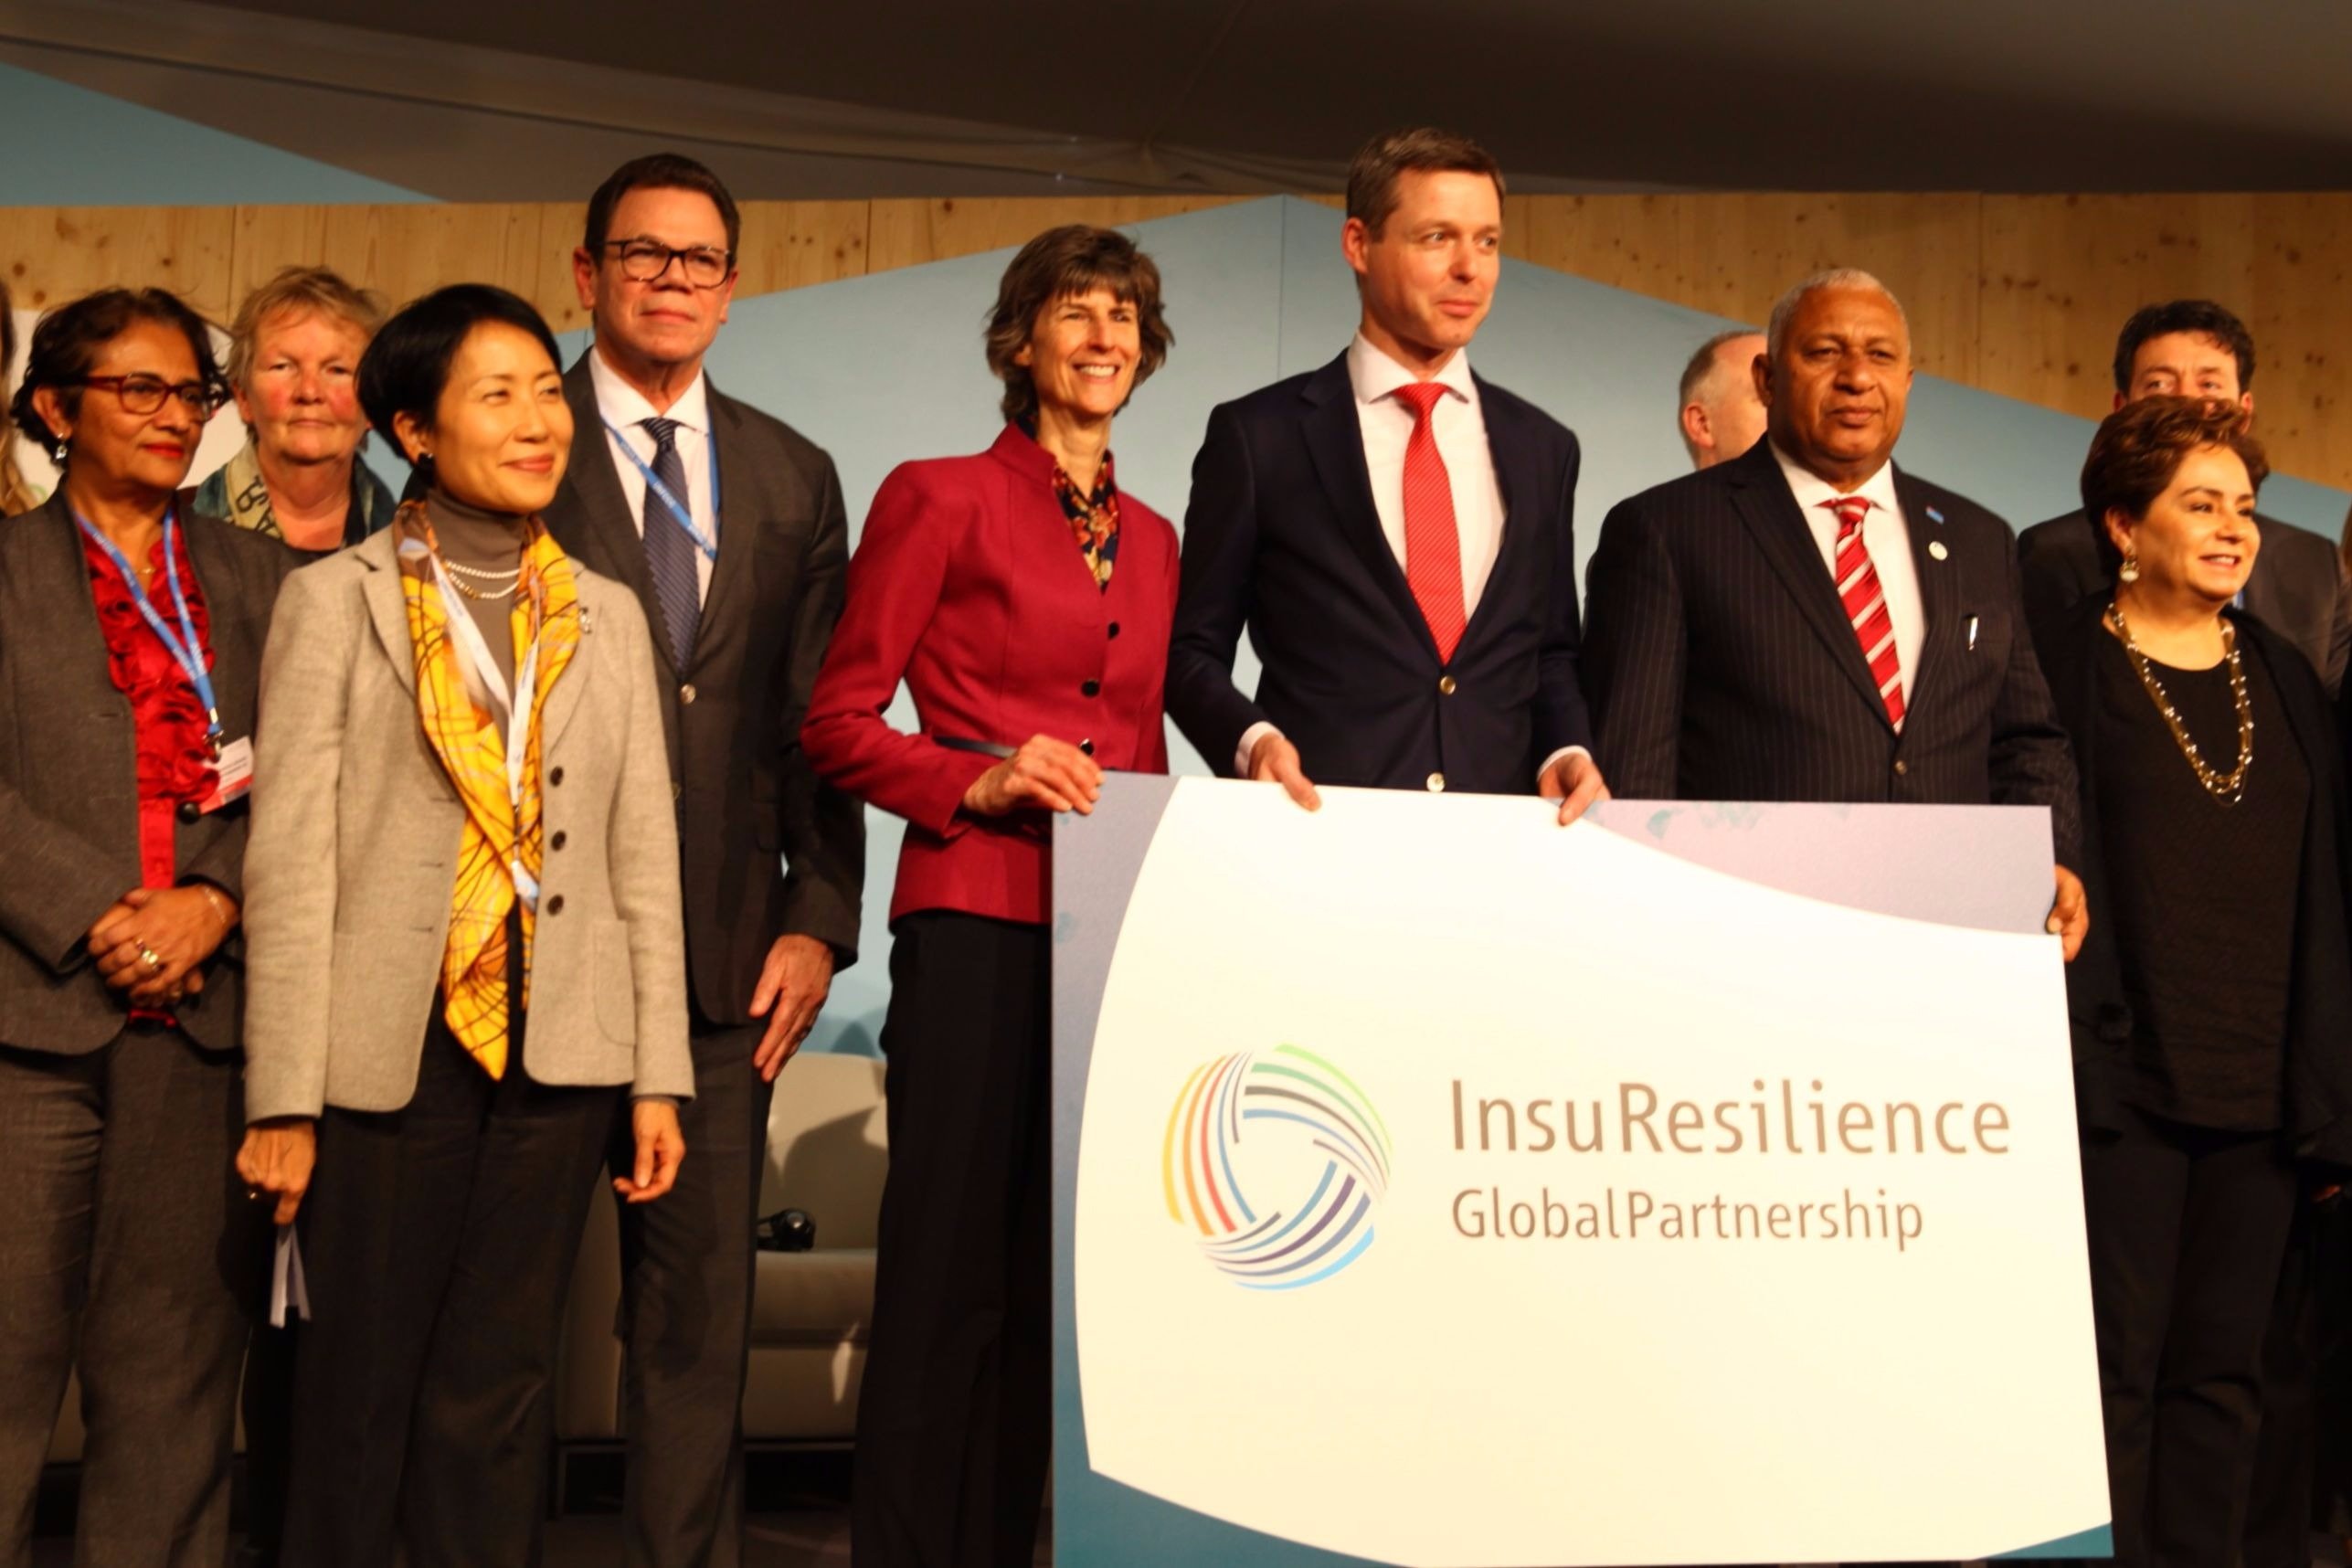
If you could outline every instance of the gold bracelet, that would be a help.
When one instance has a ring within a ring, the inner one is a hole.
[[[205,898],[215,912],[223,921],[223,938],[235,927],[237,921],[225,899],[211,885],[202,882],[192,884]]]

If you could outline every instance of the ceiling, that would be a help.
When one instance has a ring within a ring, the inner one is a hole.
[[[2312,0],[2230,7],[2178,0],[1977,0],[1965,6],[1867,0],[1649,0],[1637,5],[1561,0],[869,0],[829,5],[565,0],[563,4],[354,0],[0,0],[0,58],[454,200],[577,196],[582,175],[652,140],[717,154],[740,195],[763,197],[1335,188],[1348,155],[1370,131],[1407,122],[1450,123],[1489,144],[1520,188],[2079,191],[2343,189],[2352,181],[2352,5]]]

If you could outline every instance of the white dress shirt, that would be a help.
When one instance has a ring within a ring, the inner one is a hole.
[[[645,528],[648,487],[640,467],[628,455],[632,450],[647,468],[652,468],[658,444],[641,421],[659,416],[678,422],[673,438],[686,478],[688,505],[695,524],[715,548],[719,541],[719,524],[713,495],[712,434],[705,377],[700,373],[667,411],[657,411],[647,399],[606,364],[600,353],[592,348],[589,355],[590,376],[599,410],[609,429],[602,433],[612,445],[611,461],[641,538]],[[699,599],[706,601],[714,567],[711,556],[695,548]],[[666,514],[653,519],[658,526],[676,526]]]
[[[1478,391],[1465,351],[1456,352],[1433,379],[1446,391],[1432,408],[1431,419],[1437,450],[1446,470],[1457,524],[1466,617],[1474,614],[1499,549],[1505,514]],[[1417,421],[1411,408],[1393,394],[1418,380],[1414,373],[1358,334],[1346,355],[1374,504],[1385,539],[1402,569],[1407,559],[1404,493],[1404,471],[1407,446]]]
[[[1446,391],[1431,408],[1432,431],[1448,478],[1457,530],[1466,623],[1474,615],[1499,550],[1506,514],[1478,394],[1465,351],[1457,351],[1432,379]],[[1393,394],[1420,379],[1414,372],[1371,343],[1359,332],[1351,343],[1346,358],[1375,510],[1386,541],[1402,570],[1408,565],[1403,483],[1406,449],[1418,419],[1412,409]],[[1251,756],[1261,738],[1279,729],[1262,720],[1245,728],[1236,748],[1235,773],[1247,779]],[[1572,746],[1552,754],[1539,769],[1538,779],[1562,758],[1586,748]]]
[[[1862,527],[1862,539],[1878,578],[1895,640],[1901,687],[1908,705],[1924,636],[1924,612],[1915,562],[1909,546],[1907,522],[1898,498],[1891,462],[1884,464],[1854,492],[1843,493],[1790,459],[1775,444],[1771,449],[1813,535],[1834,585],[1838,519],[1827,504],[1850,493],[1871,502]]]

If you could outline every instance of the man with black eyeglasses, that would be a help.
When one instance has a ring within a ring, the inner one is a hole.
[[[864,867],[862,809],[813,777],[798,747],[800,718],[842,603],[847,549],[843,498],[832,459],[785,425],[712,388],[701,365],[732,300],[740,217],[725,185],[699,162],[662,153],[624,164],[593,196],[573,267],[580,302],[593,315],[594,344],[565,377],[577,430],[568,475],[545,522],[576,559],[635,588],[654,633],[680,832],[696,1088],[681,1116],[690,1157],[673,1191],[657,1203],[620,1206],[626,1350],[626,1560],[631,1568],[735,1568],[741,1559],[742,1478],[738,1414],[746,1373],[758,1208],[774,1078],[813,1026],[835,971],[854,959]],[[616,1144],[615,1172],[630,1170],[634,1153]]]

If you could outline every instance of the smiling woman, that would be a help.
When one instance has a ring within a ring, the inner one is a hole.
[[[1049,844],[1053,813],[1092,810],[1106,769],[1167,771],[1161,699],[1179,561],[1174,529],[1113,482],[1111,420],[1168,352],[1157,267],[1117,231],[1072,226],[1039,235],[1005,271],[985,339],[1009,423],[987,453],[902,464],[881,486],[849,570],[848,597],[800,735],[810,762],[832,783],[908,821],[893,903],[892,1001],[884,1031],[892,1156],[878,1233],[876,1297],[859,1406],[853,1528],[860,1564],[944,1567],[1030,1561],[1039,1520],[1048,1443],[1046,1217]],[[881,717],[903,681],[914,694],[919,734],[895,732]]]
[[[256,822],[247,969],[253,998],[241,1175],[301,1228],[313,1314],[300,1348],[286,1563],[358,1568],[408,1563],[524,1562],[531,1555],[545,1450],[514,1439],[544,1408],[562,1298],[608,1138],[627,1098],[635,1170],[615,1184],[637,1203],[668,1192],[683,1153],[675,1101],[692,1093],[675,829],[650,632],[632,592],[573,565],[538,520],[564,476],[574,429],[548,328],[525,302],[487,285],[458,285],[424,297],[388,321],[360,365],[359,397],[372,424],[415,465],[408,497],[386,532],[292,578],[262,674],[270,716],[257,769],[269,781]],[[379,1467],[353,1455],[407,1455]]]
[[[2082,476],[2084,514],[2114,586],[2035,630],[2079,773],[2091,934],[2066,976],[2074,1029],[2086,1221],[2118,1562],[2226,1562],[2235,1549],[2240,1501],[2230,1478],[2245,1473],[2268,1372],[2259,1353],[2297,1201],[2295,1160],[2352,1164],[2352,1056],[2342,1026],[2352,1007],[2346,921],[2345,770],[2320,676],[2293,643],[2234,606],[2262,545],[2252,512],[2267,465],[2237,405],[2159,395],[2129,403],[2100,425]]]
[[[57,308],[37,325],[14,417],[64,470],[56,495],[0,528],[0,1133],[21,1186],[0,1219],[0,1499],[30,1499],[69,1371],[79,1371],[90,1436],[82,1479],[82,1555],[175,1563],[219,1563],[227,1551],[231,1434],[249,1309],[265,1277],[267,1227],[228,1179],[240,1077],[241,969],[231,938],[240,917],[258,667],[279,584],[293,559],[276,544],[191,512],[175,502],[201,431],[224,395],[203,320],[170,293],[109,290]],[[0,1508],[0,1563],[26,1560],[30,1508]]]

